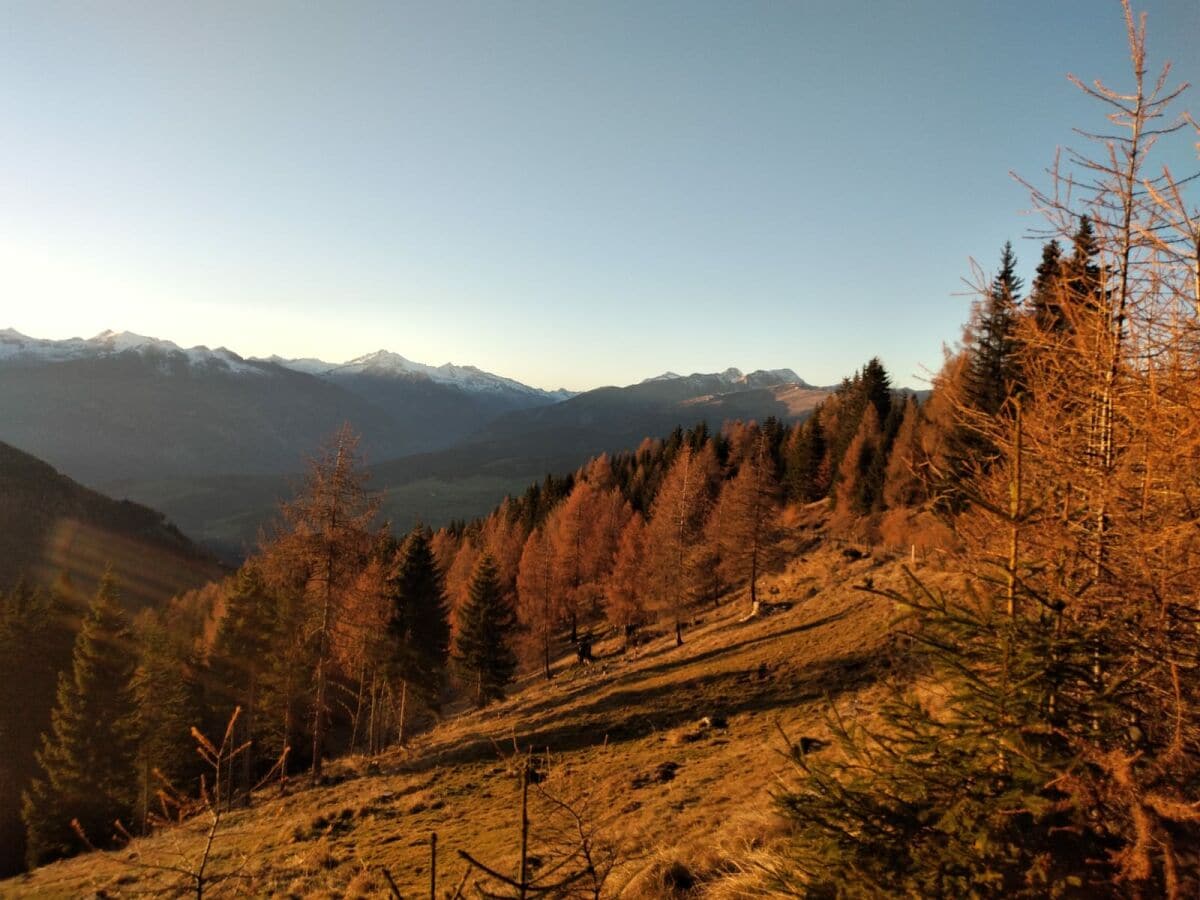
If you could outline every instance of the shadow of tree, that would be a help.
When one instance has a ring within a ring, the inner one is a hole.
[[[531,728],[516,730],[516,742],[521,746],[564,753],[607,743],[620,743],[696,721],[701,714],[716,713],[728,717],[744,712],[764,712],[849,693],[872,682],[882,669],[882,657],[869,649],[807,664],[789,672],[787,676],[759,680],[751,673],[736,670],[702,674],[685,680],[607,692],[590,704],[561,711]],[[498,744],[509,745],[511,736],[501,740],[476,732],[448,747],[434,750],[401,766],[400,771],[416,773],[438,765],[456,765],[496,758]]]

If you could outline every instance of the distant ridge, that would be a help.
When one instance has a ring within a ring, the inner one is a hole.
[[[721,372],[713,373],[694,373],[686,376],[670,371],[642,380],[639,384],[646,384],[677,381],[689,381],[696,382],[703,381],[714,382],[738,388],[772,387],[791,384],[806,388],[814,387],[801,378],[790,368],[766,370],[758,370],[745,374],[740,369],[731,367]]]
[[[105,569],[111,565],[125,603],[134,608],[160,604],[176,594],[201,585],[224,574],[221,566],[165,520],[162,514],[133,502],[115,500],[79,485],[40,460],[5,443],[0,443],[0,590],[10,587],[19,580],[48,587],[65,574],[77,600],[88,598]]]

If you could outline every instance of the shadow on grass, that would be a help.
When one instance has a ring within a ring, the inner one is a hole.
[[[867,605],[867,601],[861,601],[840,611],[809,622],[803,622],[784,629],[771,631],[731,643],[725,644],[691,655],[686,640],[683,647],[677,648],[672,644],[640,657],[638,663],[651,658],[663,657],[662,661],[650,666],[621,673],[605,682],[590,681],[527,705],[512,706],[512,712],[530,716],[551,712],[583,695],[599,690],[609,691],[613,688],[644,681],[673,670],[703,663],[724,656],[737,653],[751,647],[815,629],[838,622]]]
[[[555,753],[576,751],[605,744],[617,744],[694,722],[702,715],[717,714],[728,717],[744,712],[761,713],[827,698],[832,699],[870,684],[881,670],[879,653],[863,651],[807,664],[782,676],[760,680],[750,673],[739,671],[708,673],[685,680],[607,692],[590,704],[557,713],[531,727],[519,728],[515,738],[520,747]],[[476,732],[454,744],[402,765],[399,771],[415,773],[440,765],[458,765],[497,759],[497,744],[492,737]],[[507,751],[511,737],[498,741]]]

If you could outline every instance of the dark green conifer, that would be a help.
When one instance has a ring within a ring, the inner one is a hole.
[[[476,566],[469,588],[468,597],[459,614],[459,629],[456,642],[456,658],[475,686],[476,703],[481,707],[490,701],[504,698],[506,687],[513,679],[517,663],[509,638],[516,625],[515,615],[503,598],[495,561],[486,553]]]
[[[796,747],[796,762],[802,776],[796,788],[777,797],[798,828],[793,872],[783,879],[805,884],[807,896],[1022,897],[1080,897],[1113,873],[1105,823],[1067,790],[1065,780],[1084,773],[1069,735],[1091,727],[1098,710],[1088,677],[1090,636],[1088,629],[1057,614],[1060,598],[1039,610],[1024,607],[1048,599],[1022,595],[1016,615],[1007,614],[1003,576],[988,595],[954,598],[914,581],[910,593],[884,591],[888,598],[912,611],[919,625],[908,633],[915,646],[907,660],[911,672],[930,673],[939,701],[932,704],[901,682],[881,708],[882,728],[876,729],[833,715],[830,722],[837,750],[810,758]],[[1105,716],[1106,727],[1116,726],[1120,715]]]
[[[447,602],[442,575],[437,567],[430,544],[431,534],[426,527],[417,527],[408,537],[398,551],[395,571],[387,578],[387,593],[391,608],[388,626],[390,666],[392,678],[402,682],[429,710],[440,711],[450,640]]]
[[[1038,327],[1045,331],[1061,330],[1064,324],[1060,294],[1062,268],[1063,264],[1061,247],[1057,240],[1051,240],[1043,246],[1042,257],[1036,271],[1029,300],[1030,306]]]
[[[1103,305],[1102,273],[1098,262],[1099,248],[1094,228],[1089,217],[1085,215],[1080,218],[1079,225],[1072,239],[1072,255],[1060,263],[1057,288],[1055,294],[1058,304],[1057,315],[1052,321],[1054,331],[1078,330],[1084,318],[1102,311]]]
[[[105,574],[75,642],[71,671],[60,676],[56,706],[51,715],[51,727],[36,758],[41,771],[24,795],[22,813],[27,832],[27,859],[32,866],[80,849],[70,822],[76,818],[91,841],[104,844],[112,833],[114,819],[128,819],[136,792],[134,768],[137,736],[131,680],[137,661],[124,614],[118,602],[111,572]]]
[[[182,787],[198,769],[190,729],[199,722],[200,696],[194,677],[188,650],[164,628],[152,612],[146,611],[137,621],[138,665],[131,682],[136,708],[137,749],[136,767],[138,784],[137,823],[143,830],[163,778],[174,788]]]
[[[786,475],[790,499],[803,503],[813,502],[826,496],[828,489],[828,479],[824,477],[822,467],[826,454],[826,439],[822,416],[822,408],[819,406],[801,426],[787,462]]]
[[[1010,243],[1006,243],[1002,251],[1000,268],[975,312],[964,351],[966,355],[962,378],[959,414],[946,439],[947,464],[938,489],[938,507],[949,512],[960,512],[967,501],[968,482],[975,475],[989,468],[997,456],[997,447],[979,427],[1001,413],[1010,397],[1020,389],[1020,377],[1016,329],[1021,280],[1016,274],[1016,258]],[[1047,316],[1058,307],[1047,307]]]
[[[272,652],[272,638],[275,633],[275,609],[274,598],[259,567],[251,562],[242,566],[233,578],[226,595],[226,608],[215,638],[212,659],[213,674],[219,691],[215,722],[227,721],[236,707],[242,710],[236,723],[236,746],[246,745],[246,750],[239,754],[240,770],[237,787],[246,803],[255,779],[259,752],[270,737],[269,719],[261,714],[264,674],[271,663],[279,664],[281,656]]]
[[[1019,379],[1016,357],[1017,346],[1014,332],[1022,282],[1016,274],[1017,261],[1011,245],[1006,242],[1002,251],[1001,266],[988,291],[975,332],[966,374],[965,401],[975,410],[987,416],[997,415],[1015,389]]]
[[[878,357],[874,357],[863,367],[861,379],[863,396],[865,400],[875,407],[876,412],[881,423],[887,420],[892,404],[892,387],[889,375]]]
[[[77,615],[60,592],[39,590],[19,582],[11,591],[0,593],[0,878],[19,873],[25,866],[25,828],[21,818],[21,793],[38,772],[35,757],[42,733],[49,727],[59,673],[70,665]]]

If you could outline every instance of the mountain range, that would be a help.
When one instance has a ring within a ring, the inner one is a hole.
[[[309,455],[344,421],[362,435],[361,451],[372,466],[373,487],[384,493],[384,513],[402,527],[419,518],[431,523],[480,514],[548,472],[570,471],[594,454],[633,448],[644,438],[703,421],[716,428],[726,420],[776,417],[789,422],[807,414],[829,391],[806,383],[790,369],[659,375],[625,387],[604,387],[578,394],[563,390],[546,391],[469,365],[428,366],[384,349],[340,364],[314,359],[244,358],[225,348],[183,347],[166,340],[109,330],[89,339],[39,340],[9,329],[0,332],[0,439],[33,454],[86,485],[160,509],[189,535],[235,560],[291,490]]]

